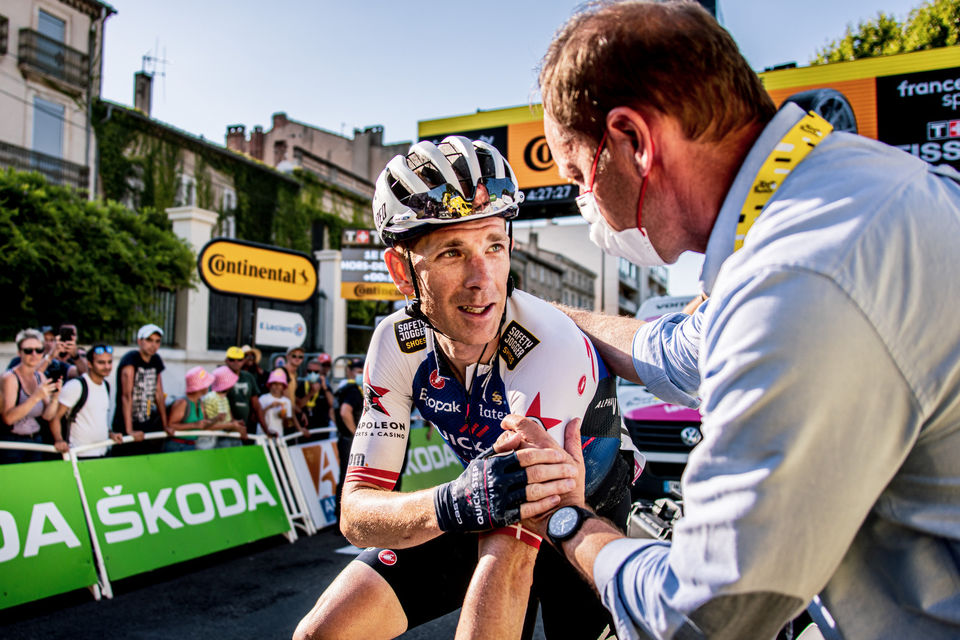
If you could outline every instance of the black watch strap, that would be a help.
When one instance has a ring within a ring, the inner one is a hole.
[[[587,519],[598,517],[592,511],[576,506],[565,506],[556,510],[548,519],[547,536],[555,547],[560,548],[563,542],[575,536]]]

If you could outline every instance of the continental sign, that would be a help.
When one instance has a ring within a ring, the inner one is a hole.
[[[312,260],[304,253],[251,242],[221,238],[215,238],[205,245],[198,256],[198,269],[200,277],[209,288],[220,293],[292,302],[306,302],[317,290],[317,272]]]
[[[341,282],[341,298],[353,300],[401,300],[403,297],[392,282],[388,283],[378,282]]]
[[[770,71],[758,74],[777,106],[796,93],[812,89],[831,88],[841,92],[849,101],[860,134],[898,147],[931,163],[946,163],[960,169],[960,45],[919,52],[839,63]],[[473,114],[419,122],[419,139],[438,142],[447,135],[455,134],[486,141],[505,153],[525,194],[525,205],[570,202],[579,194],[577,188],[561,178],[544,139],[541,104],[478,112]]]
[[[369,242],[366,246],[344,246],[341,251],[341,298],[353,300],[399,300],[403,298],[390,277],[383,259],[383,247]]]

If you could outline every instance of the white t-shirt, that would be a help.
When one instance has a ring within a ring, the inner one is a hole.
[[[259,396],[259,401],[263,410],[265,420],[268,428],[279,435],[283,435],[283,420],[292,416],[292,405],[290,400],[287,396],[275,397],[269,393]],[[263,434],[264,433],[260,425],[258,423],[257,434]]]
[[[82,374],[87,384],[88,394],[87,399],[70,427],[69,434],[69,444],[74,447],[105,440],[109,438],[108,417],[110,398],[105,384],[96,384],[90,379],[89,374]],[[59,399],[59,403],[71,409],[79,400],[82,390],[81,382],[77,379],[72,379],[63,386]],[[97,457],[105,455],[107,451],[105,447],[83,451],[77,457]],[[66,413],[63,420],[66,420]]]

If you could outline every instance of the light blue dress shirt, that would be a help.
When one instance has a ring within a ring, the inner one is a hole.
[[[616,621],[619,638],[637,637],[641,630],[659,638],[684,637],[765,638],[819,594],[845,638],[960,638],[960,322],[957,318],[960,279],[960,176],[948,168],[935,168],[892,147],[846,133],[831,133],[784,181],[746,237],[744,248],[733,254],[734,232],[741,205],[762,162],[787,130],[803,116],[801,109],[788,104],[775,116],[750,151],[725,200],[709,240],[701,281],[711,302],[692,318],[666,318],[639,331],[633,344],[638,373],[649,384],[645,371],[669,364],[667,374],[654,378],[652,392],[670,401],[701,399],[704,441],[692,451],[682,482],[686,515],[677,526],[672,544],[623,538],[604,547],[594,566],[595,583]]]

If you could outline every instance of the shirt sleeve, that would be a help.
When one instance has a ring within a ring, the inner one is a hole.
[[[59,397],[60,404],[69,408],[73,408],[73,407],[79,399],[82,389],[79,379],[72,379],[63,385]]]
[[[392,491],[399,479],[406,453],[412,403],[412,376],[409,363],[396,345],[392,321],[386,320],[379,324],[372,339],[365,363],[363,389],[361,398],[362,412],[357,422],[345,480],[369,484]],[[349,402],[349,396],[342,391],[338,395],[341,402]]]
[[[695,628],[708,637],[769,637],[823,588],[841,563],[861,525],[902,462],[921,427],[918,404],[887,349],[865,315],[833,281],[811,272],[784,269],[757,274],[716,298],[703,336],[703,441],[692,451],[683,478],[685,516],[676,526],[671,545],[623,539],[604,547],[593,566],[597,588],[626,638],[640,629],[657,638],[670,638],[685,628]],[[822,321],[810,309],[829,310],[829,322]],[[879,390],[883,390],[883,401],[867,401]]]
[[[693,314],[677,313],[667,314],[640,327],[634,336],[633,347],[633,359],[636,372],[649,391],[657,397],[669,403],[694,408],[699,407],[698,390],[701,381],[698,365],[703,317],[710,300],[706,300]]]
[[[563,445],[565,426],[571,419],[583,417],[596,391],[599,380],[598,356],[590,341],[570,320],[563,316],[556,321],[549,335],[536,336],[536,330],[521,329],[538,341],[520,360],[504,380],[511,413],[519,414],[536,418],[559,444]],[[541,331],[548,326],[544,322],[538,326]],[[510,328],[518,326],[512,323],[507,330],[509,335]]]

